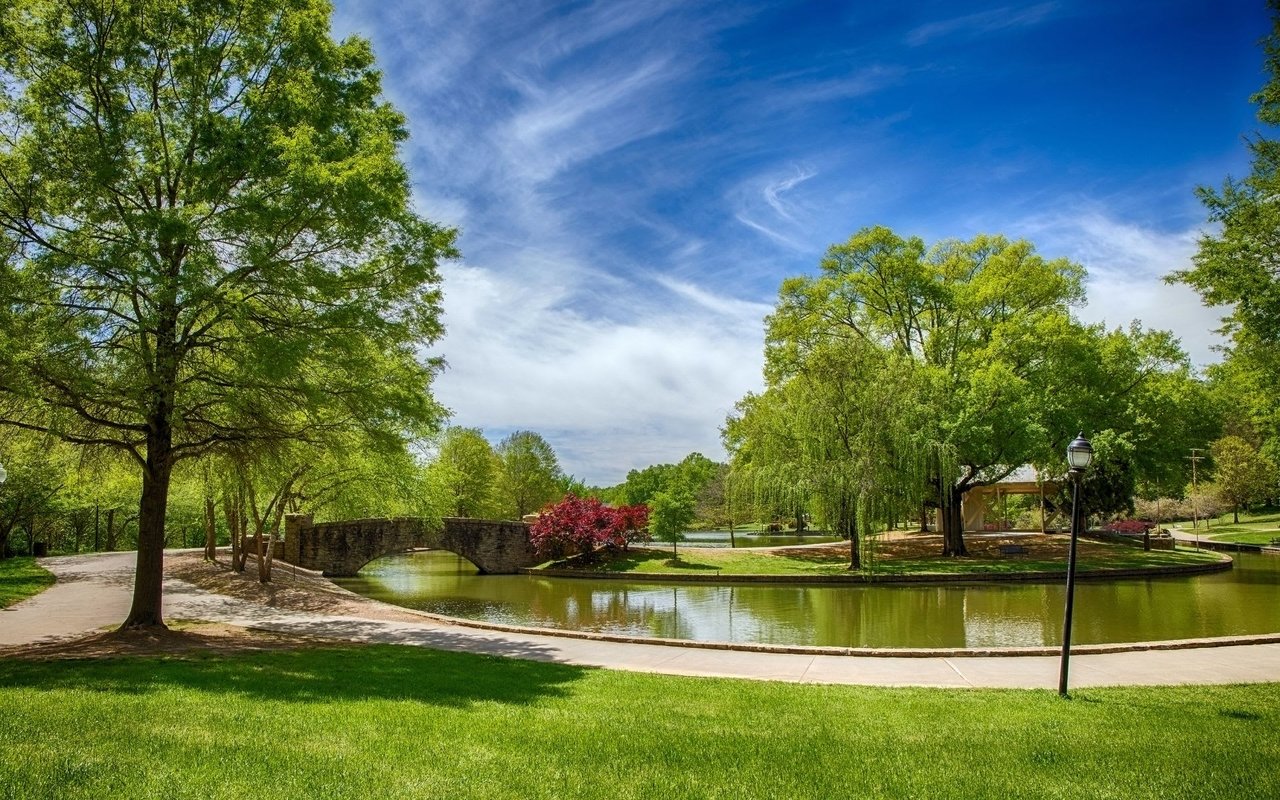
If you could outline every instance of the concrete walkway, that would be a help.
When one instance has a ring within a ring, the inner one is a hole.
[[[270,630],[306,634],[356,642],[381,642],[655,673],[856,685],[1056,689],[1059,663],[1057,656],[882,657],[753,652],[655,644],[626,643],[477,629],[424,618],[420,623],[390,622],[344,616],[287,612],[204,591],[184,581],[168,579],[165,584],[165,616],[174,619],[199,619]],[[58,577],[58,582],[42,594],[0,612],[0,644],[19,645],[45,638],[80,634],[122,622],[130,606],[134,553],[116,553],[43,559],[41,563]],[[1071,656],[1071,687],[1280,682],[1280,644],[1276,643]]]

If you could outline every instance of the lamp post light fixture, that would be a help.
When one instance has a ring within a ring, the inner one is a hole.
[[[1073,609],[1074,590],[1078,535],[1082,526],[1083,515],[1080,497],[1082,476],[1092,461],[1093,451],[1090,443],[1081,433],[1068,445],[1067,456],[1072,482],[1072,509],[1065,609],[1060,666],[1059,695],[1065,699],[1068,695],[1068,677]]]

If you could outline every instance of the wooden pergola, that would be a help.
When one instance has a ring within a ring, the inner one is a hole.
[[[1057,482],[1043,479],[1032,466],[1022,466],[1003,480],[991,485],[976,487],[966,493],[962,507],[962,514],[965,531],[984,531],[987,508],[993,503],[1001,510],[1001,517],[1006,519],[1007,498],[1011,495],[1034,495],[1039,497],[1040,519],[1040,533],[1046,532],[1045,521],[1044,500],[1046,493],[1055,493],[1059,487]]]

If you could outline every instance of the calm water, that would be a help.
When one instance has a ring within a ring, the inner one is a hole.
[[[353,591],[392,603],[452,616],[512,624],[694,640],[861,647],[967,647],[1059,645],[1065,589],[1062,585],[811,586],[789,585],[680,585],[524,576],[480,576],[469,562],[443,550],[389,556],[367,565],[360,576],[336,581]],[[1228,572],[1197,577],[1077,583],[1074,643],[1126,642],[1280,632],[1280,557],[1235,553],[1236,567]]]

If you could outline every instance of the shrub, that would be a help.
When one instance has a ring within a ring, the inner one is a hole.
[[[1104,529],[1110,532],[1127,535],[1140,535],[1155,527],[1155,523],[1147,520],[1131,519],[1119,520],[1107,524]]]

